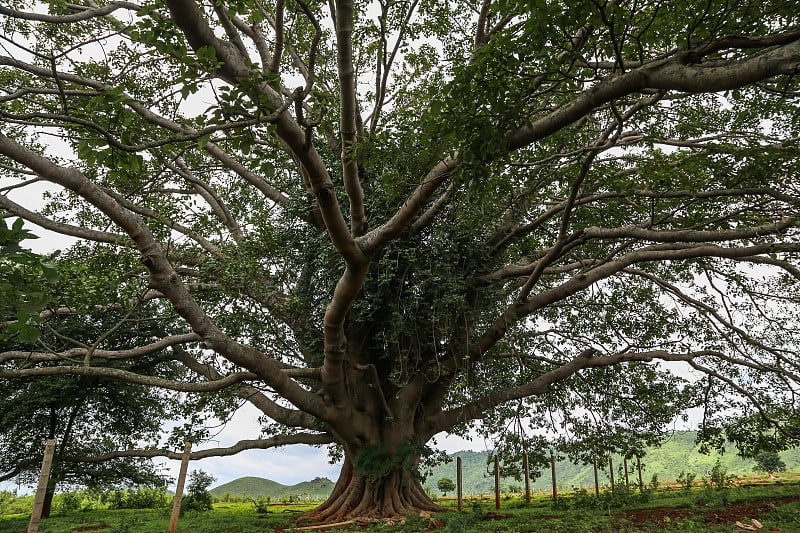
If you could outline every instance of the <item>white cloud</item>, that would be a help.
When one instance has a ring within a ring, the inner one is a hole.
[[[265,450],[251,450],[232,456],[216,457],[193,461],[189,464],[189,471],[201,469],[215,477],[214,487],[239,478],[249,476],[267,478],[285,485],[291,485],[319,477],[326,477],[336,482],[342,464],[330,464],[326,447],[314,447],[306,445],[295,445]],[[240,440],[257,438],[261,428],[256,420],[260,411],[248,404],[241,408],[226,426],[215,438],[214,442],[203,445],[197,449],[202,449],[220,446],[229,446]],[[464,450],[484,450],[488,448],[481,438],[471,440],[441,433],[435,437],[433,447],[444,450],[449,453]],[[171,477],[177,479],[181,461],[171,460],[166,462]]]

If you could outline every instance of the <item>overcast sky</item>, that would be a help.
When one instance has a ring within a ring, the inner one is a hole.
[[[215,486],[246,476],[262,477],[287,485],[291,485],[319,477],[326,477],[335,482],[342,464],[330,464],[326,447],[314,447],[306,445],[294,445],[270,450],[253,450],[230,456],[198,460],[190,463],[189,470],[201,469],[216,477]],[[260,412],[255,408],[247,404],[237,414],[220,434],[216,437],[216,441],[202,445],[198,449],[222,446],[229,446],[242,439],[256,438],[260,430],[257,419]],[[487,444],[480,438],[470,441],[458,437],[441,435],[436,440],[436,448],[451,453],[464,450],[482,451],[487,449]],[[180,461],[170,460],[166,462],[171,477],[177,478]]]

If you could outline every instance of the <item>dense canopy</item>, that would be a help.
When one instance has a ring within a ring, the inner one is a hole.
[[[795,1],[535,1],[159,0],[63,3],[15,0],[0,7],[3,40],[0,55],[0,209],[73,240],[55,260],[60,277],[39,315],[44,327],[57,330],[60,316],[114,311],[121,318],[108,328],[136,329],[129,317],[144,313],[161,324],[165,336],[122,349],[104,344],[104,336],[66,346],[0,352],[0,380],[62,376],[109,377],[185,393],[221,394],[247,400],[263,412],[263,435],[221,452],[294,443],[334,444],[344,458],[343,473],[331,498],[309,517],[320,520],[436,509],[413,475],[432,436],[477,427],[512,449],[542,452],[546,440],[585,458],[612,448],[630,455],[663,432],[687,407],[703,407],[702,430],[708,438],[721,435],[723,417],[736,413],[758,430],[759,448],[790,442],[795,436],[800,268],[798,264],[800,11]],[[166,353],[187,371],[183,380],[135,371]],[[118,358],[140,362],[128,371],[109,364]],[[8,325],[36,318],[9,310]]]

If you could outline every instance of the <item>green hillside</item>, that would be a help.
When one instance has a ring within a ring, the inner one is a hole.
[[[682,471],[696,474],[698,482],[715,464],[718,458],[729,474],[741,476],[753,475],[754,461],[741,459],[731,447],[723,454],[702,455],[695,443],[696,432],[680,432],[675,434],[658,448],[650,448],[642,459],[644,480],[647,484],[655,473],[660,481],[674,481]],[[226,493],[235,496],[280,498],[287,496],[323,499],[329,495],[334,484],[325,477],[288,486],[266,479],[254,477],[244,477],[216,487],[210,491],[215,496],[222,496]],[[461,456],[463,466],[464,494],[488,494],[494,492],[494,479],[491,467],[487,465],[488,452],[462,451],[449,456],[449,461],[434,468],[424,483],[426,489],[438,495],[437,480],[446,477],[456,481],[455,457]],[[568,490],[574,487],[594,488],[594,477],[592,465],[578,465],[565,461],[558,461],[556,467],[557,483],[560,490]],[[789,471],[800,472],[800,448],[781,453]],[[549,467],[532,481],[532,490],[550,490],[551,486]],[[605,460],[600,466],[599,479],[601,485],[609,485],[608,464]],[[503,478],[500,483],[503,488],[523,484],[511,478]],[[616,477],[622,463],[622,459],[617,456],[614,460]],[[631,482],[636,482],[639,476],[634,473],[630,477]]]
[[[648,483],[655,473],[660,481],[674,481],[682,471],[696,474],[698,482],[715,464],[718,458],[729,474],[742,476],[753,475],[754,461],[743,459],[737,455],[735,448],[730,448],[722,455],[716,454],[702,455],[695,443],[696,432],[680,432],[675,434],[658,448],[650,448],[642,459],[644,483]],[[436,482],[444,476],[456,481],[456,467],[455,457],[461,456],[463,466],[464,494],[486,494],[494,492],[494,480],[492,467],[487,465],[488,452],[463,451],[450,455],[450,461],[434,468],[424,483],[427,489],[437,494]],[[556,463],[557,484],[560,490],[568,490],[573,487],[594,488],[594,477],[592,465],[576,465],[564,460]],[[783,452],[781,456],[789,471],[800,471],[800,449]],[[532,490],[550,490],[551,486],[549,467],[532,483]],[[598,468],[600,485],[610,484],[607,461]],[[501,487],[523,484],[511,478],[502,478]],[[619,475],[619,469],[623,459],[614,457],[615,477]],[[631,482],[638,481],[638,474],[631,474]],[[628,466],[633,469],[635,463]]]
[[[266,497],[277,499],[287,496],[314,499],[326,499],[335,485],[328,478],[317,478],[289,486],[281,484],[271,480],[255,477],[242,477],[214,488],[209,491],[213,496],[221,497],[227,493],[233,496],[247,497],[251,498]]]

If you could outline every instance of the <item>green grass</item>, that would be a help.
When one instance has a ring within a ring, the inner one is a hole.
[[[195,533],[243,533],[272,531],[276,528],[291,528],[294,524],[294,519],[298,512],[312,508],[313,504],[285,506],[281,505],[271,506],[269,516],[259,516],[251,504],[237,503],[216,503],[211,512],[187,512],[179,521],[179,530]],[[80,511],[57,515],[41,521],[39,533],[69,533],[81,531],[95,531],[105,533],[151,533],[168,531],[171,509],[119,510],[102,510]],[[0,517],[0,533],[25,533],[30,515]]]
[[[706,523],[702,513],[724,514],[727,508],[722,503],[719,490],[696,487],[690,491],[669,487],[656,491],[651,496],[618,508],[612,505],[621,502],[607,495],[597,501],[592,493],[578,497],[572,494],[559,495],[559,504],[554,506],[547,494],[538,494],[528,506],[518,497],[502,499],[500,510],[496,512],[493,499],[466,499],[464,513],[456,513],[454,499],[439,499],[440,504],[453,510],[434,517],[444,524],[441,530],[448,533],[520,533],[555,532],[586,533],[649,531],[700,531],[713,533],[736,531],[733,519],[723,524]],[[259,514],[251,503],[227,503],[217,502],[211,512],[188,512],[180,520],[179,531],[195,533],[265,533],[278,529],[292,531],[297,513],[315,507],[315,503],[300,504],[270,505],[268,514]],[[138,510],[116,510],[98,509],[60,513],[42,521],[39,531],[43,533],[70,533],[82,531],[95,531],[103,533],[152,533],[168,531],[170,508]],[[724,494],[729,506],[736,506],[739,502],[773,500],[800,494],[800,482],[795,481],[754,486],[731,486]],[[767,506],[767,510],[754,517],[763,523],[767,531],[800,532],[800,501]],[[341,532],[418,532],[426,528],[425,519],[413,516],[405,525],[375,525],[367,529],[355,528]],[[0,533],[22,533],[26,531],[29,514],[0,514]],[[657,509],[659,513],[671,516],[660,529],[647,525],[648,512],[632,517],[631,512]],[[28,502],[25,497],[14,502],[19,507]]]

